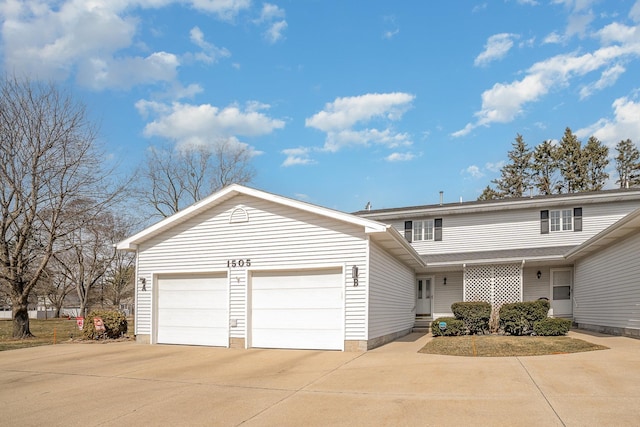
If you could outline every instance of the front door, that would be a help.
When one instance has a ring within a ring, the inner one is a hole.
[[[556,270],[551,270],[551,303],[552,315],[556,317],[572,317],[572,269],[558,269]]]
[[[422,277],[417,279],[416,286],[416,314],[418,315],[431,316],[432,312],[432,278],[426,278]]]

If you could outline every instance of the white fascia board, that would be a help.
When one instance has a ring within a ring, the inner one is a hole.
[[[422,268],[426,267],[426,264],[422,258],[405,238],[392,225],[382,224],[384,229],[369,230],[366,232],[376,240],[376,237],[380,237],[384,236],[385,238],[379,240],[382,245],[388,249],[399,249],[405,254],[400,258],[412,267],[415,268]]]
[[[565,257],[562,255],[557,255],[555,256],[524,257],[503,258],[481,259],[466,261],[462,260],[441,262],[426,262],[427,268],[433,268],[452,267],[466,265],[502,264],[510,264],[523,263],[523,264],[535,262],[551,262],[564,261]]]

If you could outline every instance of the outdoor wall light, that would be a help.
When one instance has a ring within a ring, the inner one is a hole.
[[[146,291],[146,278],[142,277],[141,276],[138,280],[142,285],[142,291]]]
[[[537,273],[537,278],[540,279],[542,274],[540,270],[538,270]]]
[[[447,278],[445,277],[444,276],[443,285],[446,285],[447,283]]]
[[[353,264],[352,269],[352,274],[353,282],[353,286],[356,287],[358,286],[358,281],[359,271],[357,266]]]

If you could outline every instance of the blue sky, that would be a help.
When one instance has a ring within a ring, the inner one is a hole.
[[[92,117],[100,124],[101,137],[111,158],[121,161],[121,171],[136,168],[151,144],[212,144],[227,139],[253,150],[257,175],[252,187],[348,212],[362,209],[369,200],[374,209],[436,203],[442,190],[445,202],[474,200],[497,175],[518,132],[532,148],[546,139],[559,139],[569,126],[584,143],[593,134],[612,149],[621,138],[640,143],[640,0],[353,1],[311,0],[257,2],[249,0],[0,0],[1,33],[0,50],[2,70],[60,82],[87,104]]]

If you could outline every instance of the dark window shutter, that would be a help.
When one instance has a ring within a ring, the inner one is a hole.
[[[549,232],[549,211],[547,210],[544,210],[540,211],[540,224],[541,234],[548,234]]]
[[[441,241],[442,239],[442,220],[441,218],[439,219],[435,219],[434,222],[434,240],[437,241]]]
[[[405,238],[408,242],[412,242],[413,229],[413,225],[412,221],[405,221],[404,228],[404,232]]]
[[[577,231],[582,231],[582,208],[574,208],[573,213],[574,218],[573,219],[573,225],[574,231],[579,232]]]

